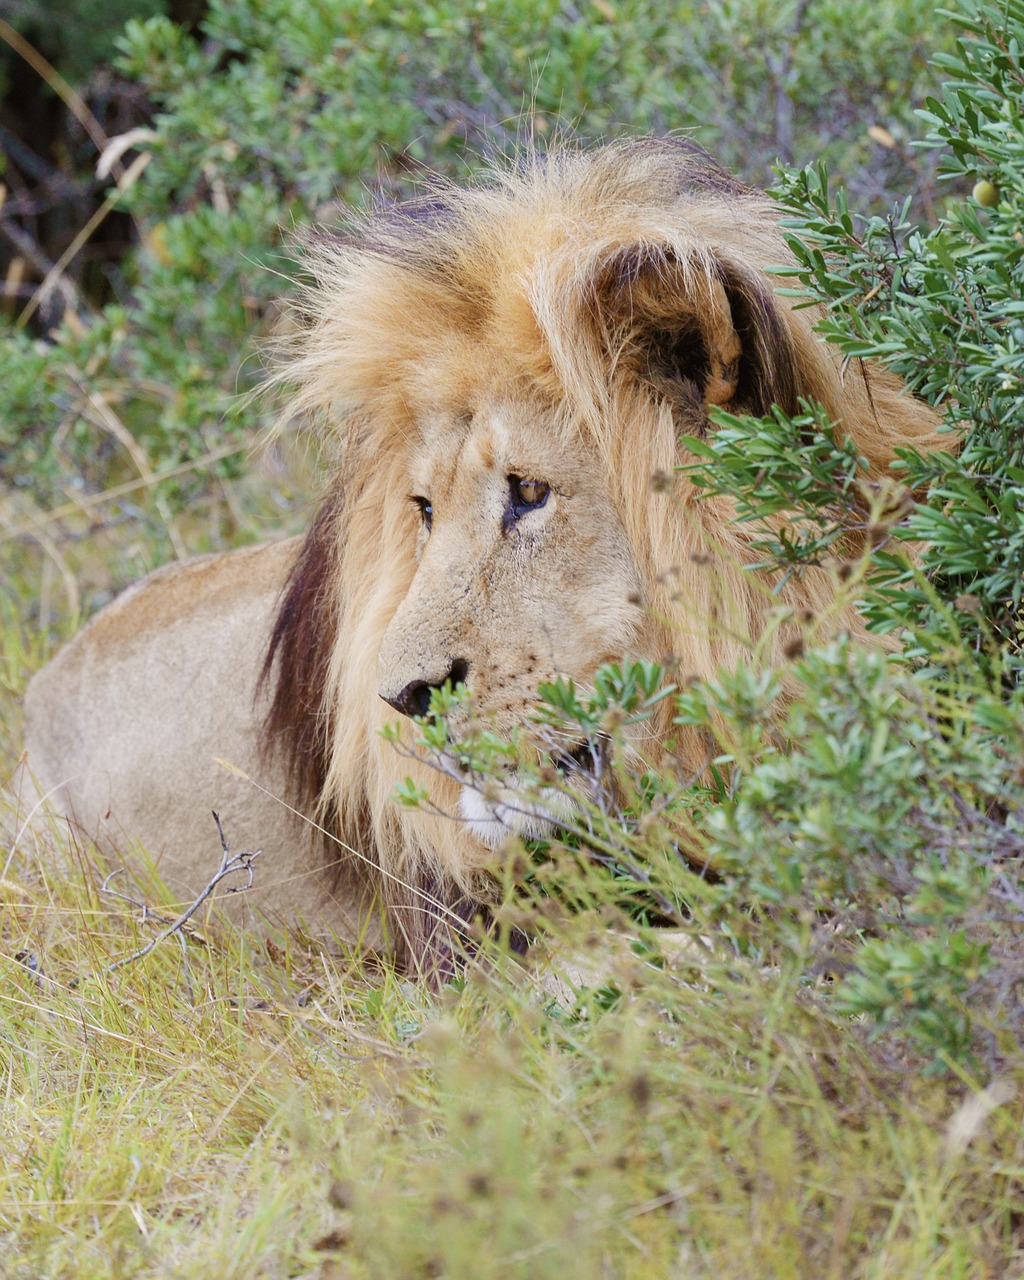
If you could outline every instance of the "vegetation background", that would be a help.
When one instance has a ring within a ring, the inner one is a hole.
[[[301,270],[290,244],[309,223],[334,221],[344,206],[404,192],[428,171],[462,176],[527,139],[686,130],[751,183],[772,183],[775,160],[824,165],[778,177],[800,267],[786,286],[826,305],[826,333],[851,359],[884,358],[969,434],[958,457],[905,458],[901,490],[870,494],[858,485],[859,463],[812,405],[799,423],[721,418],[694,477],[736,496],[747,519],[793,510],[793,537],[762,544],[780,575],[841,558],[836,589],[860,594],[874,627],[902,632],[903,658],[808,648],[782,754],[761,731],[779,684],[757,659],[709,686],[668,693],[656,669],[610,671],[591,702],[553,688],[546,714],[588,727],[643,715],[652,697],[674,696],[680,723],[714,729],[721,750],[713,788],[674,778],[622,778],[633,805],[556,851],[534,850],[531,876],[510,889],[503,920],[529,929],[554,957],[546,983],[501,954],[435,999],[387,969],[328,962],[299,937],[261,944],[209,925],[115,971],[110,966],[153,936],[137,901],[103,890],[105,869],[62,831],[28,832],[6,798],[0,889],[0,1276],[509,1276],[978,1277],[1022,1274],[1021,806],[1021,599],[1024,582],[1022,3],[967,0],[942,17],[920,0],[679,3],[615,0],[352,5],[333,0],[67,0],[6,0],[0,8],[3,167],[0,212],[0,781],[20,758],[19,693],[53,647],[124,584],[168,558],[300,530],[314,505],[319,462],[295,424],[257,451],[274,406],[244,395],[260,380],[259,348]],[[670,834],[684,816],[723,875],[712,884],[676,857]],[[905,541],[929,544],[917,569],[899,551]],[[850,529],[868,530],[862,555],[848,554]]]

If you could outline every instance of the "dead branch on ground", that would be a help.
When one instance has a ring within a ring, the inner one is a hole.
[[[125,869],[120,867],[111,872],[104,881],[100,892],[125,900],[142,910],[141,922],[156,921],[167,926],[142,948],[109,964],[106,971],[111,973],[143,958],[170,936],[177,934],[184,953],[186,946],[183,928],[224,879],[238,872],[244,872],[247,878],[244,884],[229,886],[226,891],[230,893],[244,892],[252,887],[254,879],[253,863],[263,850],[249,851],[231,854],[222,827],[219,814],[213,810],[213,816],[221,843],[222,855],[220,866],[194,901],[176,918],[170,921],[154,912],[147,904],[110,887],[110,882]],[[187,980],[187,957],[185,954]]]

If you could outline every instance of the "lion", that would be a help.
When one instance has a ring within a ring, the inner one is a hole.
[[[770,200],[735,181],[691,144],[649,139],[527,157],[465,188],[436,182],[423,196],[366,214],[340,234],[320,234],[308,248],[312,276],[280,376],[294,387],[293,413],[318,416],[337,451],[333,479],[305,538],[196,559],[152,574],[105,608],[31,682],[26,701],[27,758],[40,790],[94,839],[137,838],[185,896],[208,879],[215,808],[233,847],[263,850],[253,890],[225,900],[236,916],[387,949],[417,973],[450,973],[453,934],[494,896],[494,865],[509,829],[533,835],[551,823],[542,806],[526,802],[516,766],[486,788],[411,760],[381,733],[387,723],[429,712],[434,690],[462,684],[469,695],[447,714],[453,742],[480,723],[501,736],[528,735],[540,685],[562,676],[587,689],[600,665],[628,657],[668,661],[680,680],[710,678],[759,646],[765,661],[784,666],[802,617],[868,642],[861,618],[824,569],[807,569],[773,597],[768,573],[749,569],[753,532],[726,498],[697,496],[680,439],[708,435],[714,408],[758,416],[816,401],[854,442],[875,481],[885,477],[897,447],[939,448],[938,417],[891,373],[870,363],[848,367],[814,330],[820,314],[778,295],[767,269],[792,261]],[[674,733],[674,758],[697,774],[706,763],[706,743]],[[408,775],[431,791],[430,808],[397,806],[393,788]],[[670,729],[671,710],[634,749],[654,763]],[[557,764],[565,775],[585,772],[587,744],[567,744]],[[781,599],[791,621],[774,624]]]

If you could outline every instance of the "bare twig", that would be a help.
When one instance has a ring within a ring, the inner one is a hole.
[[[106,971],[110,973],[145,957],[161,942],[177,932],[184,949],[184,936],[180,932],[190,919],[226,877],[240,871],[248,876],[245,884],[228,887],[227,892],[244,892],[252,887],[254,878],[253,863],[263,850],[247,851],[236,854],[231,854],[223,832],[219,814],[214,810],[213,816],[221,843],[222,855],[220,867],[197,897],[183,913],[171,922],[147,944],[135,952],[109,964]],[[132,903],[142,909],[142,921],[154,919],[164,922],[164,918],[156,915],[147,905],[110,888],[110,881],[124,869],[118,868],[107,876],[102,887],[102,891]]]
[[[141,153],[131,164],[120,180],[119,185],[94,212],[47,274],[33,297],[20,314],[17,321],[17,327],[24,327],[35,313],[38,308],[44,304],[56,286],[56,282],[63,278],[64,270],[120,200],[123,190],[132,184],[148,163],[151,157],[150,153]]]
[[[769,49],[765,56],[774,87],[776,144],[779,157],[787,163],[792,163],[794,148],[794,102],[789,81],[792,70],[794,50],[800,34],[809,0],[798,0],[793,20],[785,39],[781,53],[773,54]]]
[[[32,265],[43,274],[52,278],[52,287],[60,292],[65,309],[72,310],[80,310],[81,300],[77,289],[72,280],[61,272],[55,272],[55,265],[27,231],[9,218],[6,209],[0,217],[0,231]]]

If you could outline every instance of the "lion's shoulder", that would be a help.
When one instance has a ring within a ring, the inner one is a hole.
[[[218,614],[248,608],[251,601],[279,593],[302,544],[301,536],[283,541],[243,547],[227,553],[210,553],[160,567],[126,589],[92,618],[76,639],[94,645],[116,645],[156,629],[173,627],[210,609],[215,603]]]

